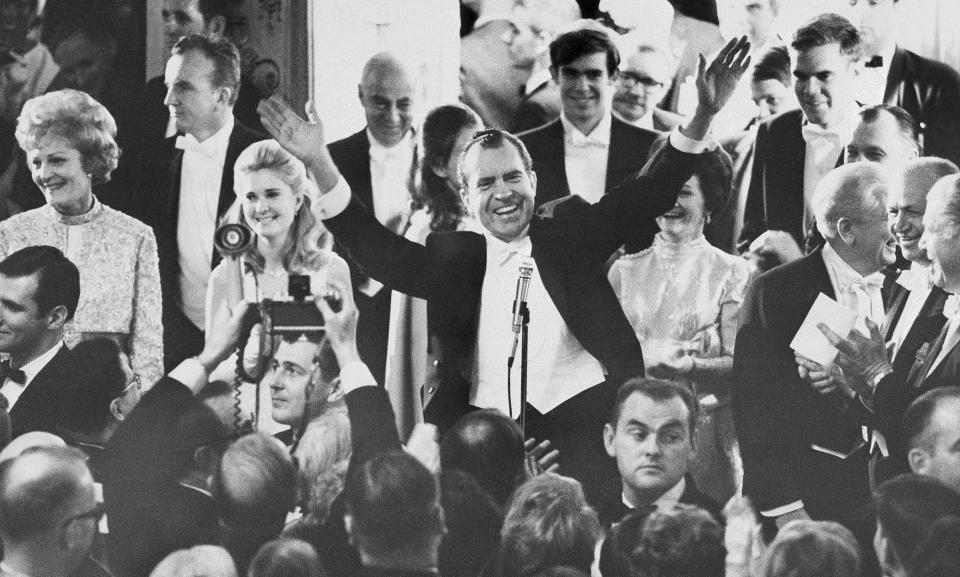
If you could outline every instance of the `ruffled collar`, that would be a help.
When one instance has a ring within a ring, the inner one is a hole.
[[[662,233],[658,233],[654,239],[652,247],[654,252],[658,257],[668,259],[686,259],[710,247],[703,233],[691,240],[680,242],[676,242],[666,239]]]
[[[60,223],[68,226],[85,224],[95,220],[103,213],[103,205],[93,196],[93,206],[86,213],[79,215],[66,215],[59,213],[52,205],[46,205],[54,220]]]

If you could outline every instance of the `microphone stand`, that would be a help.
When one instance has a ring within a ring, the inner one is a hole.
[[[520,424],[524,439],[526,439],[527,388],[528,386],[528,336],[529,310],[525,300],[520,302],[520,314],[521,318],[520,335],[521,340],[520,389]]]

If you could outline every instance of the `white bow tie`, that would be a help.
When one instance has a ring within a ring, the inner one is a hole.
[[[878,289],[882,288],[884,277],[882,273],[878,272],[854,280],[842,286],[841,291],[854,292],[860,290],[868,292],[872,289]]]
[[[837,145],[841,144],[841,135],[836,129],[826,129],[818,125],[810,123],[806,123],[801,128],[803,140],[807,143],[812,143],[825,140]]]
[[[410,154],[410,149],[400,144],[389,148],[381,146],[371,146],[369,150],[370,158],[376,162],[381,163],[389,159],[400,159],[404,158],[404,152]]]
[[[521,239],[507,243],[498,242],[494,246],[494,254],[497,258],[497,264],[502,265],[506,263],[515,255],[526,258],[530,258],[532,246],[529,236],[525,236]]]
[[[215,144],[209,139],[203,142],[199,142],[193,135],[188,134],[186,135],[178,135],[175,142],[175,148],[182,150],[187,151],[211,158],[216,158],[221,148]]]
[[[570,142],[571,146],[579,148],[596,147],[607,147],[609,144],[609,139],[604,135],[596,134],[600,131],[595,130],[589,135],[585,135],[577,130],[570,130]]]

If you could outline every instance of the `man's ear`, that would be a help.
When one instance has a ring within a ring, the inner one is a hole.
[[[609,457],[616,458],[616,452],[614,444],[615,431],[613,426],[607,422],[604,426],[603,436],[604,447]]]
[[[49,311],[47,315],[47,324],[50,329],[59,329],[66,325],[68,321],[68,313],[67,308],[63,305],[58,305]]]
[[[913,473],[922,474],[926,474],[929,461],[929,455],[923,449],[917,448],[912,448],[908,453],[907,457],[909,466]]]
[[[330,389],[327,396],[327,403],[334,403],[342,399],[344,395],[342,384],[340,379],[336,377],[330,384]]]
[[[364,102],[365,98],[363,86],[362,84],[358,84],[357,87],[357,92],[359,101],[360,100],[361,104]]]
[[[225,15],[216,15],[207,22],[205,26],[205,35],[212,38],[221,39],[225,37],[227,22]]]
[[[194,461],[195,465],[202,473],[204,477],[211,476],[216,472],[219,460],[219,455],[211,446],[203,446],[198,448],[194,452]]]
[[[125,418],[125,414],[123,410],[122,405],[121,399],[122,398],[118,397],[113,399],[110,403],[109,408],[111,414],[116,421],[122,422]]]
[[[853,228],[853,223],[848,217],[841,217],[837,222],[835,226],[838,235],[843,242],[848,245],[852,245],[855,240],[855,234]]]
[[[531,169],[528,173],[531,183],[531,187],[535,194],[536,193],[537,187],[537,175],[535,171]]]

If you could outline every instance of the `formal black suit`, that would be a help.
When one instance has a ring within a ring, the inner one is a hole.
[[[360,313],[357,330],[358,346],[361,358],[371,371],[378,383],[384,383],[390,314],[391,290],[382,289],[372,297],[360,292],[360,288],[368,280],[368,273],[344,251],[338,241],[337,252],[344,256],[348,263],[350,270],[355,302]],[[343,177],[350,186],[353,193],[368,209],[374,210],[369,150],[371,145],[365,129],[346,138],[333,143],[329,147],[330,154]]]
[[[635,510],[623,503],[622,484],[615,487],[611,486],[605,495],[604,501],[597,511],[602,526],[607,529]],[[719,522],[724,522],[721,507],[712,499],[700,491],[692,477],[688,473],[685,477],[685,486],[678,502],[684,504],[694,505],[705,510]]]
[[[106,446],[110,461],[110,472],[104,483],[104,496],[110,528],[108,543],[111,567],[119,577],[139,577],[149,575],[155,565],[171,552],[201,544],[217,544],[219,540],[218,511],[216,503],[211,496],[180,484],[179,480],[192,456],[190,441],[180,434],[181,416],[200,403],[186,386],[166,375],[143,397],[137,407],[119,427]]]
[[[537,129],[520,134],[519,137],[526,147],[533,161],[533,166],[538,178],[536,202],[537,206],[571,194],[565,169],[564,130],[560,118]],[[606,178],[606,190],[612,188],[643,167],[647,160],[649,148],[660,134],[633,126],[613,116],[611,126]]]
[[[136,192],[137,196],[130,213],[152,227],[157,240],[163,302],[164,352],[165,370],[170,370],[183,360],[198,353],[203,347],[203,334],[182,313],[180,296],[177,236],[183,151],[175,147],[176,137],[169,137],[157,149],[143,152],[141,163],[141,183]],[[221,218],[234,201],[234,165],[241,152],[253,143],[267,137],[236,122],[229,138],[222,175],[216,218]],[[219,262],[220,256],[215,249],[211,268]]]
[[[866,450],[862,448],[843,459],[812,449],[814,445],[846,455],[862,441],[861,425],[870,424],[837,396],[820,394],[799,377],[790,343],[819,293],[836,298],[821,252],[817,250],[802,259],[776,268],[760,276],[749,290],[741,311],[741,322],[734,359],[732,407],[744,465],[744,493],[752,498],[759,510],[768,511],[801,500],[811,517],[849,522],[852,511],[870,500]]]
[[[801,130],[804,121],[803,110],[797,109],[782,113],[759,123],[753,151],[753,165],[744,216],[744,223],[740,239],[741,243],[751,241],[766,230],[782,230],[791,234],[802,249],[805,245],[804,239],[812,235],[817,238],[816,231],[804,231],[804,170],[806,147]],[[837,166],[843,163],[842,151],[837,162]]]
[[[604,387],[590,387],[597,383],[583,383],[586,390],[549,413],[567,414],[577,402],[611,406],[617,380],[644,374],[642,354],[637,338],[604,274],[603,263],[637,229],[656,230],[655,218],[668,210],[693,170],[697,157],[679,152],[669,145],[654,163],[649,176],[634,175],[593,205],[574,197],[533,218],[529,228],[533,256],[545,286],[565,323],[584,348],[604,365],[610,378]],[[469,409],[470,377],[477,335],[481,294],[486,268],[486,239],[480,234],[462,231],[430,234],[424,246],[402,238],[381,227],[356,196],[342,213],[324,222],[372,276],[394,290],[428,300],[428,318],[431,332],[438,345],[440,387],[426,406],[425,419],[438,425],[442,432]],[[581,454],[560,448],[565,473],[576,477],[577,459],[597,459],[596,470],[613,469],[600,444],[605,411],[591,410],[565,423],[568,437],[591,439],[591,451]],[[554,438],[555,448],[562,440]]]
[[[510,132],[518,133],[538,128],[548,123],[558,119],[562,111],[559,88],[557,84],[552,79],[548,79],[529,93],[523,96],[511,127]]]
[[[960,74],[947,64],[923,57],[897,46],[889,69],[884,97],[886,103],[900,106],[907,110],[922,127],[924,155],[943,157],[960,164]]]
[[[75,409],[68,405],[69,394],[67,389],[73,385],[75,377],[75,365],[71,351],[63,345],[53,358],[33,378],[9,412],[13,438],[28,432],[35,431],[57,432],[67,413]]]

